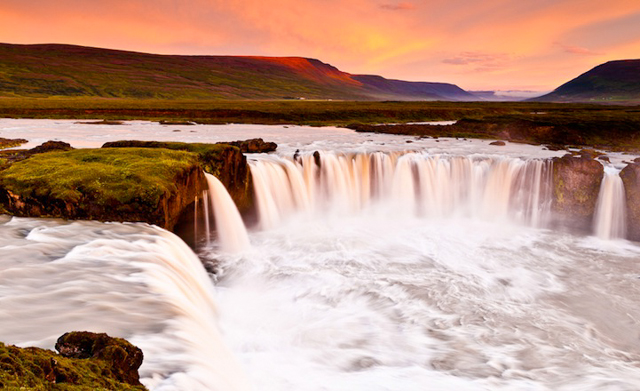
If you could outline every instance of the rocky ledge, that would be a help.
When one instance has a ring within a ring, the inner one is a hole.
[[[552,211],[556,225],[585,233],[591,233],[596,206],[604,171],[603,165],[587,154],[576,156],[569,154],[562,157],[553,159],[553,196]]]
[[[129,390],[147,390],[139,381],[138,369],[143,362],[143,351],[123,339],[110,337],[106,334],[100,334],[88,332],[70,332],[60,337],[55,346],[59,354],[52,351],[33,347],[21,348],[0,343],[0,389],[43,389],[88,389]]]
[[[627,238],[633,240],[640,241],[640,157],[629,164],[621,171],[620,176],[625,186],[627,214]]]

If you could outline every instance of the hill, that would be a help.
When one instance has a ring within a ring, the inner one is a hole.
[[[401,100],[477,100],[474,96],[452,84],[389,80],[379,76],[351,75],[319,60],[297,57],[198,56],[160,55],[59,44],[26,45],[0,44],[0,96],[74,96],[176,99],[284,99]]]
[[[574,102],[602,102],[625,103],[640,101],[640,60],[621,60],[617,61],[611,61],[598,66],[559,87],[549,94],[530,100],[537,101]]]

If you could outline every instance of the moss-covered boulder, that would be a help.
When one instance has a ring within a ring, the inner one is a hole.
[[[185,207],[193,201],[206,185],[197,154],[164,149],[128,148],[124,149],[82,149],[60,152],[43,153],[15,163],[0,172],[0,202],[8,213],[18,216],[35,217],[58,217],[70,219],[84,219],[108,221],[142,221],[158,225],[167,229],[172,229]]]
[[[20,348],[0,343],[0,389],[15,390],[100,390],[146,390],[139,380],[138,369],[142,363],[143,355],[141,350],[123,339],[112,338],[105,334],[98,334],[86,332],[73,332],[61,336],[56,346],[60,353],[38,348]]]
[[[277,148],[277,144],[273,142],[266,142],[261,138],[255,138],[253,139],[241,140],[226,142],[221,142],[216,144],[225,144],[235,146],[239,148],[244,153],[267,153],[275,151]]]
[[[561,158],[553,158],[553,195],[552,210],[556,224],[581,232],[590,233],[592,229],[592,224],[600,188],[604,172],[603,165],[597,161],[587,157],[577,157],[566,155]]]
[[[621,171],[620,176],[624,184],[625,189],[627,212],[627,220],[628,238],[636,241],[640,241],[640,159],[636,159],[636,161],[628,165]]]

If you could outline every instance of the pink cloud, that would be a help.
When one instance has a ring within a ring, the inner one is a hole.
[[[387,10],[398,11],[408,10],[412,10],[415,9],[415,5],[411,3],[407,2],[402,2],[398,3],[387,3],[380,5],[380,8]]]
[[[587,48],[576,46],[567,45],[560,43],[556,42],[556,45],[561,47],[566,53],[581,55],[601,55],[604,53],[600,52],[596,52],[591,50]]]

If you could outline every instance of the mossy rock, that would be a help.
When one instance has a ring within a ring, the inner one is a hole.
[[[14,164],[0,172],[0,202],[9,213],[19,216],[40,217],[59,217],[71,219],[89,219],[107,221],[143,221],[171,229],[183,208],[193,201],[194,197],[201,191],[203,180],[198,156],[193,153],[163,149],[128,148],[124,149],[85,149],[39,154]]]
[[[109,337],[105,334],[98,334],[86,332],[66,333],[61,339],[80,339],[93,348],[89,357],[83,358],[66,357],[62,354],[57,354],[52,351],[33,347],[21,348],[0,343],[0,389],[17,390],[147,390],[139,381],[138,369],[142,361],[142,351],[123,339]],[[114,351],[118,351],[119,355],[110,354]]]

